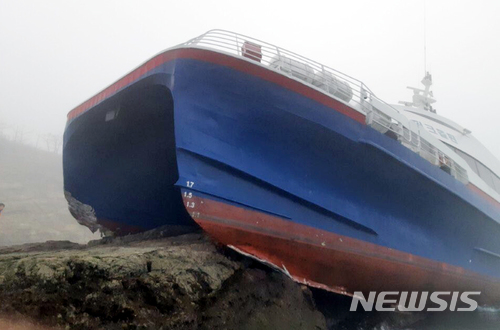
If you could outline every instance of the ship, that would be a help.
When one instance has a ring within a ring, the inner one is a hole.
[[[438,114],[434,107],[435,99],[431,90],[432,76],[426,72],[420,88],[413,88],[412,101],[391,105],[380,99],[361,81],[325,65],[264,41],[225,30],[213,30],[158,54],[69,112],[63,144],[64,188],[70,211],[79,223],[92,229],[122,235],[164,226],[192,229],[201,228],[217,242],[283,272],[300,284],[351,296],[355,292],[390,291],[480,291],[480,304],[495,305],[500,301],[500,162],[466,128]]]

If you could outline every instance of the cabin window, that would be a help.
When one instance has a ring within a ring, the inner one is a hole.
[[[479,175],[479,172],[477,166],[477,161],[472,157],[458,149],[452,146],[447,144],[447,145],[455,151],[461,158],[465,160],[475,173]]]
[[[479,175],[490,187],[495,188],[491,171],[482,164],[478,162],[477,163],[479,164],[477,164],[479,171]]]
[[[500,178],[498,176],[494,175],[493,174],[493,179],[495,187],[495,189],[500,195]]]
[[[456,148],[448,144],[445,144],[458,154],[461,158],[465,160],[474,172],[490,187],[500,194],[500,178],[494,173],[484,165],[471,156]]]

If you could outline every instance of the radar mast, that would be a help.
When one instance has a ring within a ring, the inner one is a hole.
[[[432,85],[432,78],[431,73],[427,72],[421,82],[424,85],[425,89],[421,89],[412,87],[406,87],[409,89],[413,90],[414,93],[412,98],[412,102],[399,101],[399,103],[406,106],[418,108],[435,113],[437,112],[431,105],[437,101],[434,99],[433,92],[429,90]]]

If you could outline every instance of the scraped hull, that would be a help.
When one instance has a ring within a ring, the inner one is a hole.
[[[106,226],[111,222],[122,228],[150,229],[164,224],[190,226],[195,222],[221,243],[280,269],[299,282],[332,291],[348,294],[357,291],[401,290],[482,291],[481,301],[492,305],[500,300],[500,273],[500,244],[499,207],[395,141],[365,125],[364,116],[344,103],[249,61],[201,49],[176,49],[160,55],[98,95],[86,108],[76,109],[70,119],[65,136],[65,189],[80,203],[91,206],[95,213],[95,223]],[[110,128],[113,122],[120,123],[120,117],[129,123],[117,131]],[[112,109],[120,109],[114,119],[110,119]]]
[[[482,303],[493,304],[496,300],[492,298],[500,295],[499,288],[494,279],[486,279],[473,272],[449,265],[334,233],[291,222],[285,219],[240,206],[231,205],[193,192],[192,198],[184,197],[186,204],[191,203],[198,205],[194,217],[204,230],[220,242],[240,253],[260,261],[283,272],[299,283],[341,294],[351,295],[353,287],[367,295],[371,291],[423,291],[432,292],[437,290],[451,292],[478,291],[483,293]],[[187,197],[189,192],[185,190]]]

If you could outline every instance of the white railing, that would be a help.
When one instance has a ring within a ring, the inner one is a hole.
[[[200,36],[192,39],[180,46],[189,47],[206,48],[235,56],[240,56],[252,61],[257,64],[299,81],[344,103],[366,115],[367,123],[381,133],[391,136],[433,164],[440,167],[462,182],[467,184],[468,180],[467,171],[452,159],[458,156],[439,142],[431,143],[425,133],[411,125],[399,111],[374,95],[364,83],[354,78],[327,66],[292,52],[257,39],[247,36],[223,30],[212,30]]]
[[[434,144],[430,142],[421,134],[422,130],[415,121],[405,125],[375,108],[367,113],[367,124],[382,133],[398,141],[404,146],[418,154],[432,164],[439,167],[460,181],[465,184],[469,182],[468,178],[467,171],[450,156],[451,152],[446,152],[440,149]]]
[[[326,66],[322,64],[292,52],[257,39],[227,31],[221,30],[212,30],[200,36],[194,38],[183,44],[183,46],[192,46],[196,47],[207,48],[232,55],[241,56],[254,61],[267,68],[288,76],[308,85],[325,93],[333,96],[361,112],[361,90],[373,94],[361,81]]]

